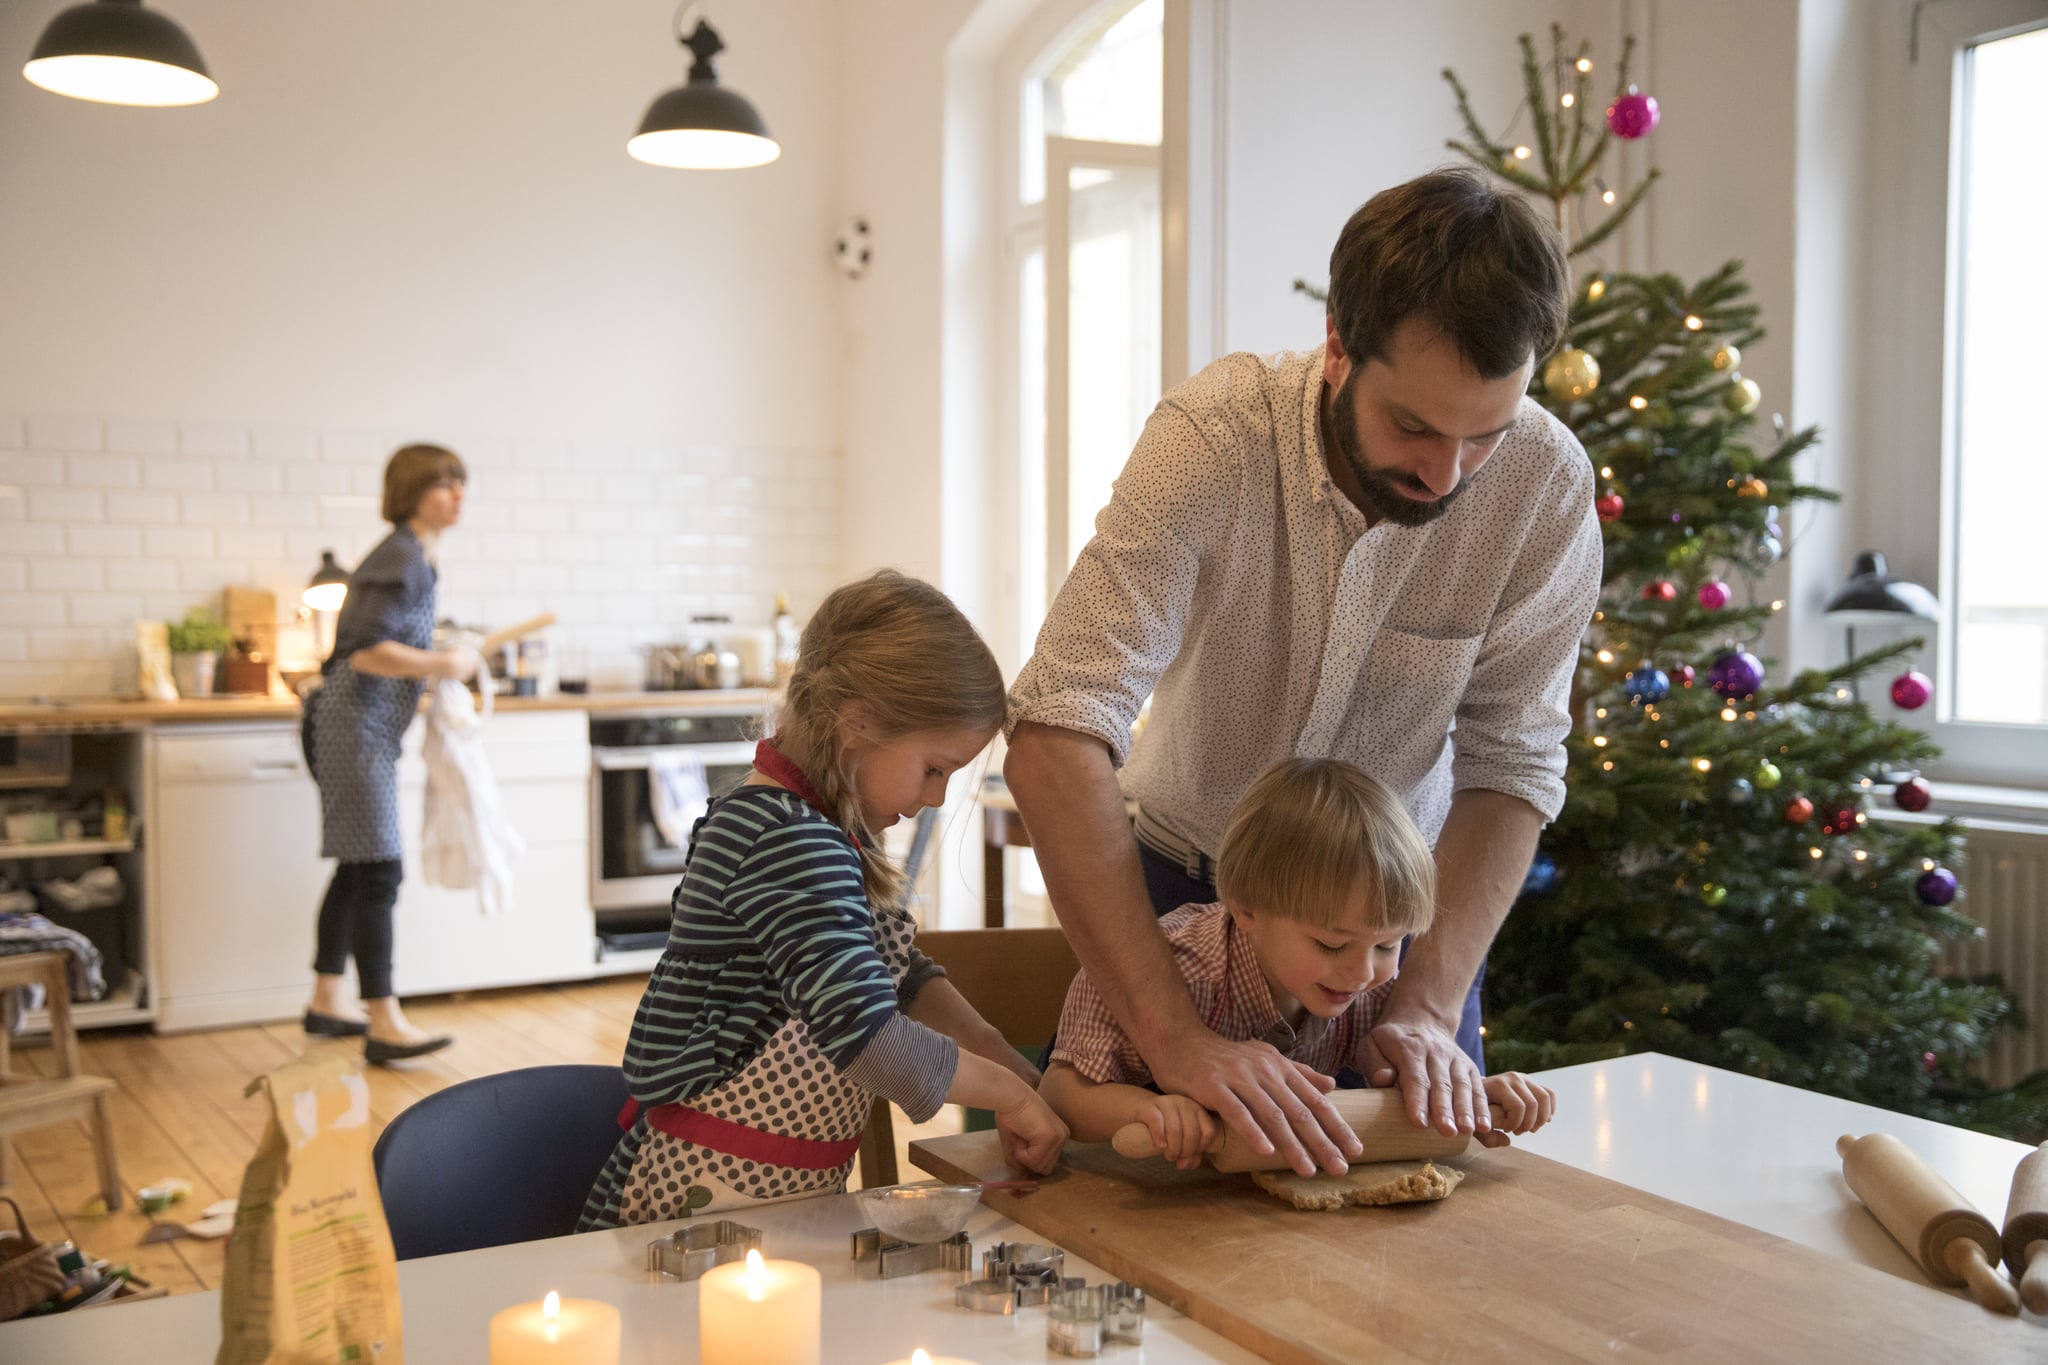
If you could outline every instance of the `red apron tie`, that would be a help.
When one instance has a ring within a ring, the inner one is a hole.
[[[798,1169],[829,1169],[843,1164],[857,1153],[862,1139],[858,1136],[841,1141],[823,1141],[795,1138],[755,1129],[678,1104],[666,1104],[647,1111],[648,1126],[669,1135],[734,1157]],[[640,1111],[639,1101],[629,1098],[617,1117],[621,1130],[630,1130]]]

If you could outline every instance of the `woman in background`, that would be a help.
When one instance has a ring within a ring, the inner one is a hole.
[[[396,775],[401,738],[416,714],[424,681],[473,677],[482,663],[475,650],[433,651],[437,574],[434,558],[440,536],[460,519],[466,474],[460,457],[440,446],[414,443],[395,451],[384,470],[382,512],[393,528],[352,573],[320,685],[307,696],[304,721],[309,762],[322,799],[323,855],[339,861],[318,916],[315,992],[302,1024],[307,1033],[328,1036],[366,1036],[366,1061],[379,1065],[432,1052],[453,1040],[426,1034],[407,1021],[392,990],[393,912],[403,872]],[[366,1018],[346,1014],[343,975],[353,954]]]

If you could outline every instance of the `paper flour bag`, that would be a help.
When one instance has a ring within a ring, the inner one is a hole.
[[[400,1304],[394,1254],[372,1167],[368,1089],[353,1056],[327,1053],[302,1057],[253,1082],[246,1093],[267,1090],[268,1124],[244,1178],[225,1270],[222,1300],[223,1339],[215,1365],[402,1365]]]

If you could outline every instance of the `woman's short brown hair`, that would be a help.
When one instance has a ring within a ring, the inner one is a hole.
[[[455,453],[439,445],[416,443],[401,447],[388,459],[383,478],[382,514],[385,520],[395,525],[412,518],[427,491],[445,481],[466,481],[466,467]]]
[[[1560,345],[1567,325],[1569,276],[1564,240],[1523,197],[1464,168],[1445,168],[1381,192],[1352,214],[1331,253],[1327,311],[1345,353],[1356,365],[1386,357],[1386,348],[1402,321],[1415,316],[1452,340],[1462,357],[1487,380],[1507,377],[1533,356],[1539,363]]]
[[[1227,904],[1324,928],[1339,924],[1353,892],[1363,891],[1374,929],[1389,935],[1422,933],[1431,923],[1436,903],[1433,854],[1404,806],[1385,787],[1350,763],[1329,758],[1297,758],[1276,764],[1255,781],[1234,808],[1222,840],[1217,863],[1217,887]]]

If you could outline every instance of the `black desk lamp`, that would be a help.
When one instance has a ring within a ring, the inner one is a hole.
[[[1890,575],[1884,554],[1867,550],[1858,556],[1850,579],[1826,604],[1826,616],[1844,625],[1848,656],[1853,659],[1856,653],[1854,632],[1857,625],[1897,624],[1903,618],[1938,620],[1940,606],[1935,595],[1922,585]],[[1852,692],[1860,702],[1860,689],[1852,678]]]

